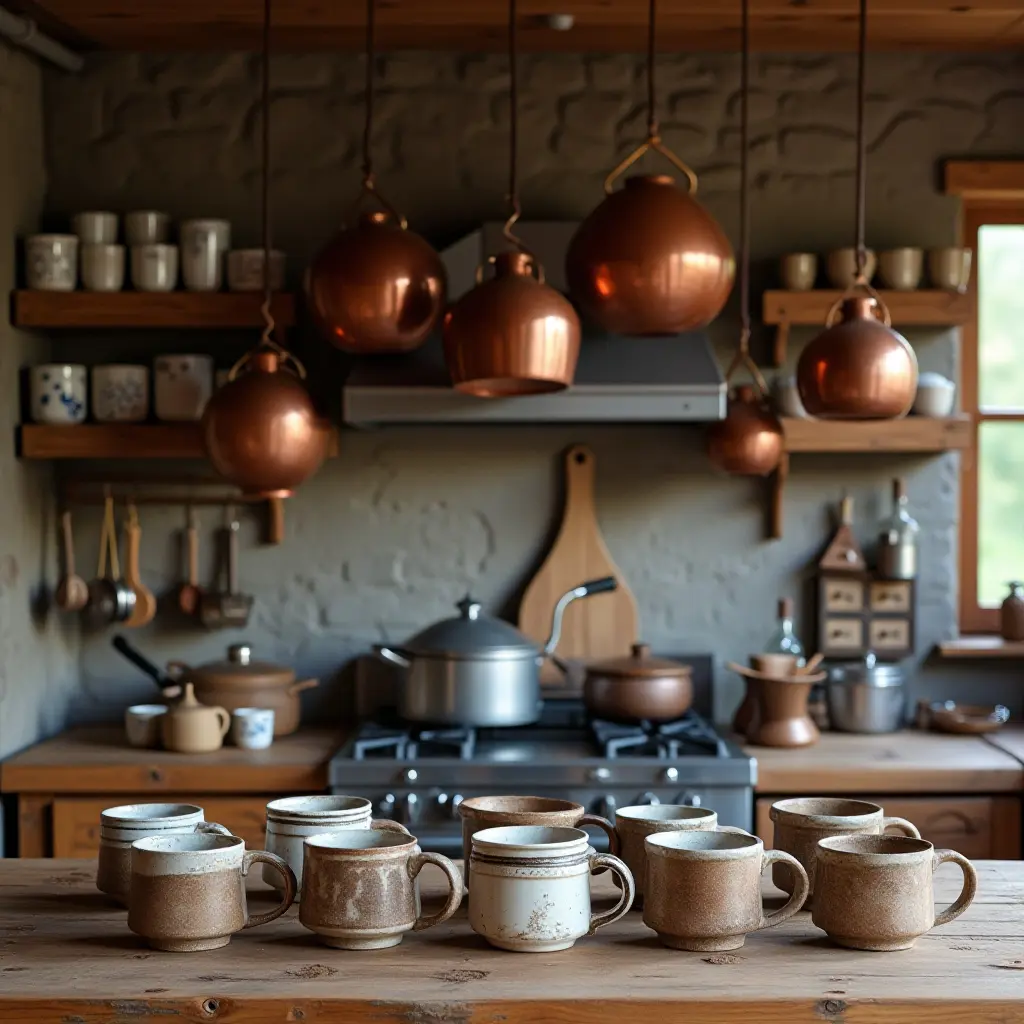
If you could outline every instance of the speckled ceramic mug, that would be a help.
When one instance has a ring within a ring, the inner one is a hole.
[[[455,863],[439,854],[421,852],[414,836],[373,829],[351,829],[307,838],[304,843],[304,897],[300,905],[300,922],[330,947],[352,950],[374,950],[398,945],[407,931],[418,931],[440,924],[454,915],[462,900],[462,881]],[[422,915],[416,878],[427,863],[437,865],[446,875],[451,889],[443,909],[432,915]]]

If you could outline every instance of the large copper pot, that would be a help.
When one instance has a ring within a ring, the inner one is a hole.
[[[273,350],[259,349],[247,356],[248,368],[223,386],[208,402],[203,416],[202,427],[207,455],[219,474],[236,485],[247,495],[280,498],[291,496],[294,489],[318,469],[326,453],[329,434],[328,426],[317,414],[310,396],[298,376],[286,369],[286,361],[298,363],[291,355],[283,357]]]
[[[742,385],[730,395],[726,418],[711,424],[707,431],[706,442],[708,456],[714,465],[725,472],[736,475],[765,476],[778,466],[782,455],[784,439],[781,424],[764,399],[751,386]]]
[[[706,325],[720,313],[730,293],[735,273],[735,261],[730,243],[720,226],[695,198],[678,187],[671,175],[630,176],[621,190],[611,192],[577,229],[566,255],[566,271],[569,293],[587,318],[608,331],[628,335],[669,335]]]
[[[629,655],[587,665],[584,686],[584,704],[593,717],[615,721],[666,721],[680,718],[692,705],[693,693],[691,666],[652,656],[648,644],[633,644]]]
[[[561,390],[572,384],[580,347],[580,324],[572,304],[557,291],[544,284],[539,264],[526,252],[504,252],[493,257],[495,276],[479,284],[455,303],[444,317],[444,352],[455,389],[481,397],[501,397],[544,393]]]
[[[364,213],[355,226],[338,232],[313,260],[307,279],[307,293],[313,318],[324,337],[343,351],[358,353],[406,352],[420,346],[440,321],[446,298],[446,271],[438,254],[422,237],[407,229],[404,218],[396,219],[383,210]]]
[[[834,323],[832,312],[826,322],[826,329],[807,345],[800,356],[797,368],[797,384],[803,406],[809,415],[824,419],[885,419],[902,417],[910,410],[917,389],[918,367],[916,356],[909,343],[889,326],[888,314],[873,295],[845,297],[839,306],[839,321]],[[880,310],[885,322],[877,319]]]

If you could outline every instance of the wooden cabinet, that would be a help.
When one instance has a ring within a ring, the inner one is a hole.
[[[1019,859],[1021,855],[1021,824],[1020,801],[1013,797],[898,797],[849,794],[851,798],[868,800],[882,806],[887,815],[906,818],[917,826],[923,838],[940,848],[953,849],[972,859]],[[772,846],[773,826],[769,813],[774,798],[760,798],[756,801],[755,831],[768,848]]]

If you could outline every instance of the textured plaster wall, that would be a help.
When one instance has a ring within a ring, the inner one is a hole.
[[[56,617],[47,613],[47,594],[55,579],[53,476],[48,466],[23,464],[15,458],[13,439],[19,416],[19,368],[48,358],[48,342],[11,328],[4,316],[0,322],[0,460],[0,758],[56,730],[63,723],[69,694],[75,688],[78,669],[75,632],[61,629]],[[0,43],[0,294],[7,295],[16,283],[16,237],[34,229],[43,204],[46,181],[43,150],[42,82],[40,70],[30,59]]]
[[[832,530],[828,507],[848,491],[857,498],[857,527],[868,540],[886,507],[889,477],[904,473],[923,532],[918,661],[955,628],[957,458],[796,457],[786,499],[786,538],[764,542],[762,485],[714,477],[701,453],[699,432],[672,428],[471,428],[345,433],[341,453],[288,507],[288,543],[277,549],[258,549],[256,524],[247,521],[242,583],[258,600],[250,636],[264,656],[294,662],[302,672],[328,674],[370,642],[398,638],[444,614],[468,587],[494,610],[509,613],[552,537],[560,507],[559,452],[571,441],[589,442],[597,453],[599,514],[611,551],[639,597],[643,636],[663,651],[710,650],[722,661],[757,650],[772,630],[776,595],[798,593],[809,631],[810,605],[806,571]],[[55,225],[76,208],[160,206],[178,217],[221,214],[234,221],[236,245],[258,240],[257,62],[251,55],[147,57],[122,55],[92,57],[80,77],[46,74],[47,213]],[[1024,61],[1019,57],[879,55],[870,60],[868,127],[870,141],[869,244],[948,245],[956,240],[958,207],[938,190],[939,163],[944,157],[1021,156],[1020,127],[1024,122]],[[440,245],[503,213],[508,76],[500,57],[411,54],[382,60],[375,144],[379,184],[417,227]],[[771,258],[791,248],[824,250],[851,242],[854,85],[852,57],[758,57],[752,102],[755,253],[761,285],[771,282]],[[642,136],[642,63],[622,56],[524,57],[521,134],[522,203],[528,219],[582,217],[599,200],[602,176]],[[276,241],[292,255],[292,277],[341,220],[357,192],[363,70],[360,58],[321,56],[275,58],[273,93],[273,200]],[[738,172],[738,66],[734,56],[664,57],[658,67],[664,137],[700,174],[702,197],[735,239]],[[98,637],[83,641],[77,715],[105,716],[150,690]],[[124,358],[199,347],[200,337],[62,339],[57,350],[67,355]],[[174,583],[179,510],[146,514],[143,569],[158,588]],[[1020,709],[1020,691],[989,671],[984,678],[930,670],[918,682],[919,693],[935,696],[1002,697]],[[165,624],[135,636],[155,656],[214,657],[228,640]],[[924,368],[957,373],[953,332],[911,332]],[[305,349],[335,400],[340,362],[311,343]],[[347,703],[346,682],[310,697],[325,714]],[[722,353],[736,337],[736,310],[732,306],[712,330]],[[738,682],[720,671],[717,710],[727,716],[738,697]],[[95,517],[82,517],[83,546],[97,533]]]

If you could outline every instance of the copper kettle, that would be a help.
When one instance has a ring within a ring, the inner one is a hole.
[[[764,396],[748,385],[741,385],[730,395],[726,418],[711,424],[707,431],[706,444],[709,458],[719,468],[729,474],[752,476],[765,476],[777,467],[782,456],[784,440],[782,428],[778,419],[768,406]]]
[[[911,408],[916,393],[918,374],[917,357],[907,340],[892,329],[888,309],[870,286],[862,285],[868,292],[863,295],[846,295],[832,307],[826,320],[826,329],[807,345],[800,356],[797,368],[797,385],[802,403],[810,416],[826,419],[886,419],[904,417]]]

